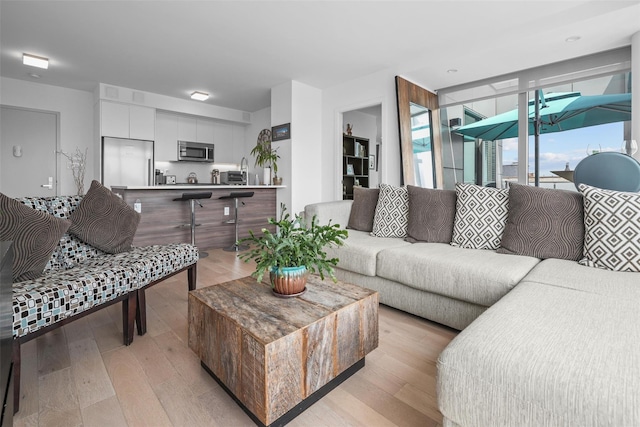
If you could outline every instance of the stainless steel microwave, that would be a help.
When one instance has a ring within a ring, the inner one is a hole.
[[[205,143],[186,141],[178,141],[178,160],[181,161],[214,162],[214,144],[210,143]]]

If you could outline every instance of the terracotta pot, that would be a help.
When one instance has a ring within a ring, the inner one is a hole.
[[[296,295],[304,292],[308,275],[309,273],[305,266],[298,267],[285,267],[278,269],[273,267],[270,273],[270,281],[272,285],[274,293],[282,295]]]

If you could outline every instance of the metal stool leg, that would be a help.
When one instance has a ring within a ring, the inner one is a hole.
[[[196,199],[190,199],[191,219],[190,227],[191,233],[191,244],[195,246],[195,230],[196,226],[195,217],[195,205],[196,201],[202,208],[202,204]],[[209,256],[208,252],[202,251],[199,250],[199,258],[204,258]]]
[[[235,241],[233,245],[224,249],[224,251],[232,251],[237,252],[247,250],[249,246],[243,245],[238,244],[239,237],[238,228],[238,212],[239,202],[237,197],[234,198],[235,206],[234,218],[235,232]]]

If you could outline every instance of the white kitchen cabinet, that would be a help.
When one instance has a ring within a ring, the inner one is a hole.
[[[178,115],[178,139],[185,141],[197,141],[197,137],[196,118],[187,116]]]
[[[155,109],[147,107],[135,105],[131,105],[129,108],[129,126],[130,138],[134,139],[147,140],[153,141],[155,138]]]
[[[196,118],[196,132],[197,142],[210,143],[214,143],[214,120]]]
[[[155,140],[155,109],[148,107],[108,101],[101,101],[101,135],[110,137],[140,139],[145,140]]]
[[[239,163],[241,159],[236,159],[234,155],[233,138],[233,125],[222,123],[215,123],[214,130],[215,158],[216,162],[225,163]]]
[[[164,112],[157,112],[156,117],[156,137],[154,149],[156,161],[178,161],[177,155],[178,127],[178,115]]]

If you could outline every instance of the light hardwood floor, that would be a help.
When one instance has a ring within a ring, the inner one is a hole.
[[[22,347],[22,382],[20,410],[14,417],[14,426],[221,426],[254,426],[253,422],[201,367],[199,361],[187,345],[187,273],[181,273],[151,288],[147,293],[148,334],[134,337],[134,343],[127,347],[122,344],[120,304],[114,305],[33,340]],[[289,424],[295,426],[439,426],[443,419],[437,408],[435,380],[437,356],[458,332],[445,327],[381,305],[379,314],[380,330],[379,347],[367,356],[365,367],[336,388]],[[237,259],[235,254],[216,249],[198,263],[198,288],[249,275],[254,267]]]

